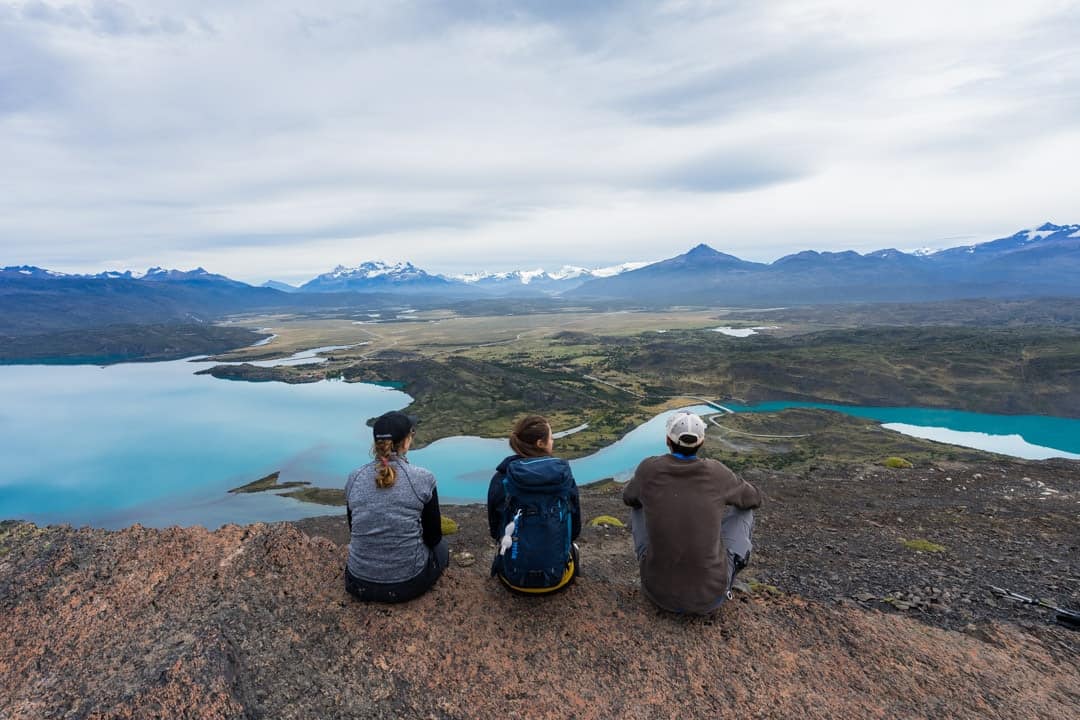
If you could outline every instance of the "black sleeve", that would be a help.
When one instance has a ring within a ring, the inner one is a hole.
[[[565,469],[563,478],[566,495],[570,509],[571,515],[571,530],[572,540],[577,539],[581,530],[581,516],[579,491],[568,462],[564,464]]]
[[[630,480],[623,488],[623,502],[627,505],[633,508],[641,508],[642,504],[640,500],[640,482],[639,473],[644,464],[644,460],[638,467]]]
[[[495,473],[489,486],[487,501],[487,508],[490,536],[497,541],[502,535],[504,529],[503,524],[503,511],[506,499],[501,473]]]
[[[572,531],[572,539],[576,540],[580,534],[581,528],[581,514],[579,496],[579,492],[575,482],[569,495],[569,502],[571,511]]]
[[[433,547],[439,543],[443,536],[441,526],[441,515],[437,493],[437,488],[433,488],[430,500],[424,505],[421,515],[422,536],[424,544],[429,547]]]
[[[347,526],[351,538],[352,516],[351,507],[349,504],[349,499],[351,492],[351,486],[353,482],[353,474],[350,474],[344,488],[344,493],[346,501],[346,512]]]

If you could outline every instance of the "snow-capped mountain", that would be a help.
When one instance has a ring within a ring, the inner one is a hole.
[[[19,266],[7,266],[0,269],[0,276],[6,276],[15,279],[20,278],[48,279],[68,277],[67,274],[29,265],[21,265]]]
[[[574,288],[591,279],[613,276],[625,271],[638,268],[648,264],[644,261],[594,269],[577,266],[565,265],[555,271],[547,271],[541,268],[533,270],[520,270],[501,272],[481,272],[452,276],[452,279],[460,281],[474,287],[498,294],[514,294],[533,293],[558,294]]]
[[[1029,252],[1033,250],[1040,250],[1059,245],[1075,245],[1080,236],[1080,225],[1056,225],[1048,222],[1038,227],[1022,230],[1008,237],[977,244],[951,248],[934,253],[930,257],[938,261],[946,261],[970,256],[981,259],[1021,252]]]
[[[455,285],[461,285],[460,281],[453,281],[438,275],[430,274],[408,262],[387,263],[382,261],[371,261],[354,268],[339,265],[329,272],[318,276],[299,287],[299,292],[338,292],[347,291],[356,292],[395,291],[433,292],[453,290]]]
[[[449,276],[429,273],[407,261],[390,263],[383,261],[370,261],[353,268],[341,265],[300,286],[299,292],[373,292],[396,291],[469,295],[478,292],[489,295],[557,295],[593,278],[609,277],[630,268],[639,267],[646,263],[632,263],[596,269],[567,265],[553,271],[548,271],[541,268],[498,272],[478,272]]]
[[[90,274],[66,273],[49,270],[33,266],[23,266],[4,267],[0,272],[10,275],[15,274],[30,278],[47,279],[57,279],[61,278],[99,280],[131,280],[157,282],[216,282],[235,285],[246,285],[222,275],[210,273],[201,267],[188,271],[158,267],[153,267],[144,272],[128,270],[122,271],[113,270]]]

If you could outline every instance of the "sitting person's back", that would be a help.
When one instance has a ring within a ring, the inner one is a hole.
[[[351,536],[346,571],[346,589],[359,599],[383,602],[403,602],[421,595],[433,585],[449,562],[448,548],[441,532],[441,517],[435,478],[429,470],[408,464],[406,454],[411,446],[416,419],[396,411],[385,414],[376,420],[373,430],[375,460],[351,472],[346,484],[347,516]]]
[[[657,605],[667,610],[697,614],[710,612],[726,599],[735,575],[749,560],[753,516],[750,510],[761,505],[761,494],[755,487],[741,479],[719,461],[695,457],[704,440],[704,424],[696,415],[676,414],[669,422],[669,453],[642,461],[624,490],[624,502],[633,507],[631,522],[639,564],[643,591]]]
[[[577,487],[568,463],[551,455],[553,444],[549,423],[541,416],[528,416],[516,425],[509,441],[515,454],[504,459],[497,468],[489,487],[488,500],[489,531],[493,539],[499,542],[499,550],[493,562],[492,571],[510,590],[525,594],[545,594],[565,588],[576,576],[580,562],[574,542],[580,531],[580,513]]]

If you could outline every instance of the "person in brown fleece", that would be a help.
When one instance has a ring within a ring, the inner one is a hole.
[[[687,411],[672,414],[665,427],[669,454],[647,458],[641,462],[623,492],[623,501],[631,507],[631,526],[644,594],[659,607],[676,613],[709,614],[730,598],[735,575],[749,562],[754,518],[752,509],[761,506],[762,493],[718,461],[696,456],[704,442],[706,425],[700,417]]]

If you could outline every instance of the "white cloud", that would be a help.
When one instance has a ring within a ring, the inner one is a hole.
[[[1075,4],[1055,2],[882,5],[852,2],[626,3],[355,2],[255,3],[32,1],[0,4],[0,167],[15,169],[0,175],[0,248],[3,264],[31,262],[62,270],[98,270],[105,266],[200,265],[247,280],[285,278],[395,253],[433,271],[499,270],[520,266],[598,265],[671,256],[700,241],[749,259],[768,260],[795,250],[922,246],[944,236],[995,237],[1047,219],[1072,223],[1080,214],[1066,157],[1080,157],[1075,118],[1080,106],[1080,53],[1068,31],[1080,20]]]

